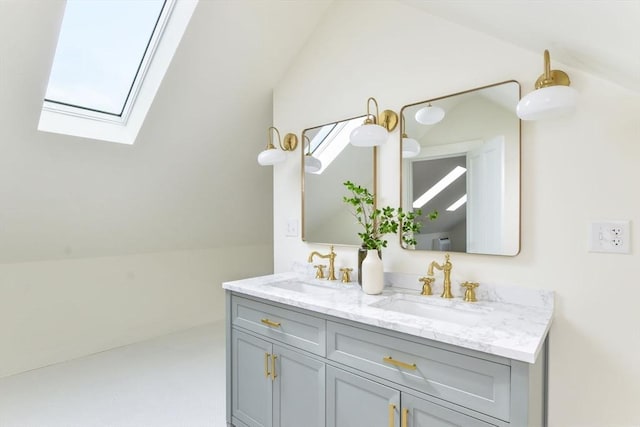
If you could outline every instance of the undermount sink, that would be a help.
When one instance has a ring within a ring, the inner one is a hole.
[[[437,297],[428,297],[400,294],[393,296],[372,304],[369,306],[400,313],[418,316],[434,320],[470,326],[480,323],[484,317],[493,310],[486,307],[469,306],[465,308],[460,301],[436,300]]]
[[[286,281],[276,282],[269,285],[271,286],[287,290],[306,294],[310,294],[317,295],[330,293],[335,291],[337,289],[335,287],[328,284],[324,286],[313,284],[308,283],[296,280],[288,280]]]

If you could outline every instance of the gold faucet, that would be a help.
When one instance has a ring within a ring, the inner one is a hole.
[[[316,268],[316,273],[315,278],[321,279],[325,278],[324,274],[324,270],[323,269],[327,266],[325,265],[314,265],[314,268]]]
[[[445,253],[445,261],[443,264],[439,264],[435,261],[432,261],[429,265],[427,275],[430,276],[435,276],[433,271],[434,267],[439,270],[443,271],[444,277],[444,289],[441,298],[453,298],[451,291],[451,271],[453,266],[450,260],[450,255]]]
[[[423,283],[421,294],[422,295],[427,296],[432,295],[432,288],[431,286],[435,280],[435,278],[431,277],[422,277],[418,279],[420,280],[419,281]]]
[[[341,282],[344,283],[348,283],[351,281],[350,274],[350,272],[354,269],[350,268],[341,268],[340,270],[342,273],[342,277]]]
[[[313,262],[313,259],[316,255],[321,258],[329,258],[329,267],[327,280],[337,280],[335,276],[335,268],[334,266],[336,255],[333,244],[330,247],[330,253],[323,255],[316,251],[311,252],[308,258],[308,262],[311,263]]]
[[[462,287],[466,288],[466,289],[463,300],[467,302],[477,302],[476,294],[475,293],[474,289],[479,286],[479,283],[475,282],[468,282],[468,281],[461,284]]]

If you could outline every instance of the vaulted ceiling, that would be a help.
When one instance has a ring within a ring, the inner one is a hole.
[[[0,219],[0,262],[58,259],[234,245],[267,244],[272,241],[272,169],[258,166],[256,156],[266,143],[266,128],[272,124],[272,89],[325,12],[328,2],[248,1],[200,1],[135,144],[130,146],[40,132],[36,130],[65,3],[58,0],[1,0],[0,5]]]
[[[540,70],[532,70],[533,79],[543,72],[543,59],[542,54],[545,48],[550,51],[552,69],[556,61],[611,81],[631,90],[640,91],[640,0],[630,0],[472,0],[398,0],[424,11],[469,28],[491,35],[540,54]],[[527,91],[532,89],[522,88]]]
[[[64,8],[63,0],[0,0],[0,229],[0,262],[54,259],[208,247],[216,245],[266,243],[272,241],[272,169],[257,166],[256,157],[266,138],[266,128],[272,124],[272,90],[326,13],[331,13],[332,3],[346,0],[287,1],[281,0],[201,0],[161,86],[136,143],[128,146],[38,132],[36,128]],[[635,91],[640,91],[640,1],[543,0],[466,1],[388,0],[390,8],[399,1],[412,5],[421,13],[430,13],[540,53],[540,70],[532,70],[532,81],[542,70],[542,50],[549,48],[553,65],[557,62],[581,69]]]

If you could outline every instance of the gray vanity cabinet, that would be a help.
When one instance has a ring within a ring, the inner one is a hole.
[[[233,404],[233,413],[235,417],[246,425],[252,427],[272,427],[273,414],[273,385],[268,370],[271,362],[270,357],[272,353],[273,343],[233,329],[231,338],[233,359],[231,363],[232,369],[233,396],[231,400]]]
[[[232,330],[232,370],[231,374],[233,385],[233,416],[248,427],[298,427],[302,425],[313,427],[325,427],[325,364],[298,352],[274,344],[238,330]]]
[[[230,427],[453,427],[536,427],[545,425],[546,353],[544,347],[535,365],[428,340],[272,302],[227,292],[227,420]]]
[[[383,385],[338,368],[327,367],[327,427],[385,427],[389,426],[400,427],[490,427],[494,425],[473,418],[388,386]]]
[[[234,296],[229,311],[231,351],[227,356],[232,386],[228,393],[231,397],[231,414],[237,426],[260,427],[298,427],[302,425],[313,427],[325,427],[325,364],[323,360],[309,355],[324,355],[326,351],[326,320],[250,299]]]
[[[392,426],[399,427],[400,392],[395,389],[364,378],[338,368],[327,367],[327,427],[385,427]]]
[[[486,423],[477,419],[435,404],[407,393],[402,393],[401,417],[407,419],[401,427],[487,427],[494,426],[494,424]]]
[[[274,382],[274,426],[287,427],[299,427],[303,425],[310,427],[325,427],[325,363],[307,356],[299,352],[290,350],[279,346],[274,346],[274,352],[277,356],[276,362],[277,376]]]

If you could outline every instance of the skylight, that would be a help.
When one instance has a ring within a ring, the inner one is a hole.
[[[464,195],[445,210],[450,211],[454,211],[458,209],[461,206],[466,203],[467,199],[467,194],[464,194]]]
[[[311,172],[315,174],[322,174],[348,145],[350,140],[349,136],[351,131],[362,124],[362,116],[356,118],[324,126],[316,135],[310,143],[312,149],[312,153],[321,163],[322,167],[316,172]]]
[[[167,69],[197,4],[198,0],[103,0],[99,1],[67,0],[66,7],[38,128],[38,130],[129,144],[134,142]]]
[[[118,116],[122,116],[127,100],[131,94],[134,83],[141,70],[157,24],[166,1],[162,0],[149,0],[107,1],[94,2],[75,0],[68,0],[58,42],[45,99],[50,102]]]
[[[414,209],[419,209],[421,208],[437,195],[446,188],[458,178],[466,172],[466,169],[460,166],[456,166],[456,167],[417,199],[414,201],[413,206]]]

